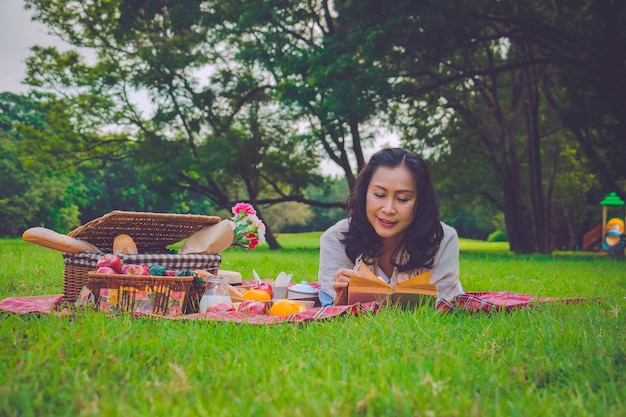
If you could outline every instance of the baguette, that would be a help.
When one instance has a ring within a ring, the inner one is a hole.
[[[126,234],[120,234],[115,237],[113,244],[113,254],[118,255],[124,254],[125,255],[137,255],[138,251],[137,247],[132,237]]]
[[[43,227],[35,227],[27,229],[23,234],[22,240],[55,250],[67,253],[94,252],[93,253],[100,252],[98,248],[88,242],[65,235]]]

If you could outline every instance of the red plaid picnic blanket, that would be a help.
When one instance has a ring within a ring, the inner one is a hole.
[[[239,312],[209,313],[200,313],[177,316],[159,316],[148,314],[134,313],[138,317],[155,317],[173,320],[206,320],[230,322],[256,324],[274,324],[294,322],[303,322],[327,319],[344,315],[359,315],[367,313],[375,313],[379,308],[379,304],[375,302],[351,305],[314,308],[303,312],[287,316],[272,316],[264,315],[248,316]],[[19,314],[35,313],[44,314],[67,314],[67,311],[60,311],[63,298],[62,294],[22,297],[11,297],[0,301],[0,311]]]
[[[540,297],[529,294],[525,294],[510,292],[468,292],[454,297],[451,301],[443,300],[439,301],[435,308],[438,311],[445,313],[458,310],[473,312],[487,312],[528,308],[536,304],[559,302],[568,304],[586,301],[586,298],[566,298]]]
[[[63,294],[56,294],[54,295],[31,296],[27,297],[11,297],[0,301],[0,310],[12,313],[22,314],[33,313],[37,313],[50,314],[56,311],[61,304],[63,298]]]
[[[379,308],[378,302],[370,302],[368,303],[338,306],[320,307],[307,310],[303,312],[286,316],[281,316],[259,315],[248,316],[240,312],[199,313],[163,318],[177,320],[203,320],[229,322],[253,324],[270,324],[293,323],[298,323],[328,319],[345,315],[351,315],[356,316],[368,313],[375,313]]]
[[[314,308],[300,313],[287,316],[269,316],[265,315],[247,316],[240,312],[200,313],[170,317],[136,314],[136,316],[143,316],[156,317],[175,320],[204,320],[256,324],[274,324],[294,322],[303,322],[327,319],[344,315],[358,315],[378,312],[380,305],[376,302],[360,304]],[[532,295],[509,292],[470,292],[458,296],[450,301],[440,301],[435,308],[439,312],[446,313],[454,311],[480,312],[507,311],[532,307],[534,305],[554,302],[571,303],[586,301],[586,298],[566,298],[540,297]],[[0,311],[21,314],[33,313],[48,314],[64,314],[60,309],[62,304],[63,294],[23,297],[11,297],[0,301]]]

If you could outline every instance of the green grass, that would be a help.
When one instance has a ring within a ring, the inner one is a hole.
[[[246,416],[251,415],[280,416],[626,416],[626,321],[624,313],[626,290],[626,260],[573,254],[519,256],[510,254],[505,244],[461,241],[461,279],[467,291],[491,291],[506,290],[561,297],[600,297],[604,300],[582,304],[543,306],[513,313],[440,315],[425,307],[409,313],[388,308],[370,316],[346,317],[301,325],[260,326],[207,322],[178,322],[154,319],[108,318],[101,313],[79,312],[70,317],[0,315],[0,416]],[[59,253],[15,240],[0,240],[0,297],[62,293],[62,258]],[[255,268],[262,276],[273,277],[282,270],[293,273],[295,279],[316,280],[319,234],[279,235],[284,250],[272,253],[265,246],[251,252],[229,249],[223,253],[223,269],[239,270],[248,279]]]

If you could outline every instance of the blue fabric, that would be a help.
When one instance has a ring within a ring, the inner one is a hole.
[[[319,299],[322,307],[332,306],[333,304],[334,298],[329,295],[322,290],[320,288],[319,295]]]

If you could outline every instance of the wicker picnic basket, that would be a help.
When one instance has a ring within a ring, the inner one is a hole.
[[[75,238],[86,241],[97,247],[103,252],[111,252],[115,237],[121,234],[127,234],[132,237],[139,251],[139,255],[120,255],[124,263],[156,264],[173,269],[202,269],[214,274],[218,271],[222,256],[198,254],[180,255],[170,253],[167,246],[177,243],[203,228],[221,222],[220,218],[215,216],[121,211],[113,211],[108,214],[93,220],[71,231],[68,235]],[[94,272],[96,263],[102,253],[81,252],[74,254],[64,253],[64,302],[75,303],[81,289],[89,284],[88,272]],[[190,298],[203,290],[192,285]]]
[[[101,294],[96,301],[96,307],[107,312],[120,313],[140,313],[160,315],[164,316],[181,314],[189,310],[189,294],[194,278],[193,276],[168,277],[158,276],[138,276],[117,274],[113,275],[88,272],[89,288],[94,294]]]

